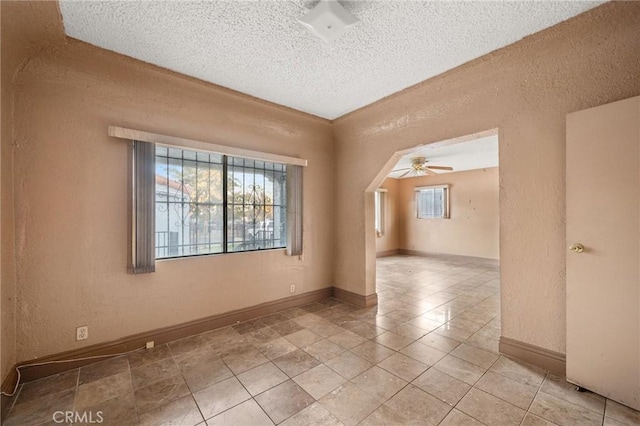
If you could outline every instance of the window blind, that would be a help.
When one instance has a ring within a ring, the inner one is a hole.
[[[131,177],[132,183],[131,228],[131,262],[129,266],[129,272],[135,274],[155,272],[155,150],[155,143],[132,141],[132,170]]]
[[[286,186],[287,198],[287,245],[286,249],[287,255],[292,256],[301,255],[303,251],[303,189],[303,167],[296,165],[287,165],[287,182]]]

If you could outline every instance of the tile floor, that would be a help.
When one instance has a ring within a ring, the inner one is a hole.
[[[53,412],[71,410],[96,417],[100,411],[103,425],[272,425],[438,425],[640,425],[640,413],[592,393],[577,393],[564,379],[533,366],[514,361],[497,353],[500,332],[498,264],[492,261],[446,256],[428,258],[397,256],[378,259],[378,307],[362,309],[332,299],[289,310],[109,360],[23,385],[5,425],[53,424]]]

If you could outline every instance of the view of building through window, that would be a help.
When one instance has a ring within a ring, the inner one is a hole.
[[[155,193],[156,215],[156,259],[229,252],[244,251],[284,247],[286,243],[286,165],[159,146],[156,149],[156,189]]]

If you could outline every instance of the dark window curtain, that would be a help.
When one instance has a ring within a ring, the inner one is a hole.
[[[303,193],[302,189],[303,185],[303,166],[287,165],[286,174],[287,183],[286,187],[287,195],[287,245],[286,249],[287,255],[292,256],[301,255],[303,251]]]
[[[155,272],[155,143],[132,141],[132,164],[131,183],[132,193],[130,245],[131,257],[129,268],[129,273],[136,274]]]

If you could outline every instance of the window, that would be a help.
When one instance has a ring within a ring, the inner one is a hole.
[[[384,217],[386,193],[388,191],[384,189],[379,189],[375,191],[375,226],[376,234],[379,238],[384,235],[385,215]]]
[[[449,195],[449,185],[440,185],[438,186],[432,186],[415,188],[416,206],[416,216],[418,219],[431,218],[449,218],[449,203],[448,199]]]
[[[156,259],[278,248],[286,247],[286,166],[282,164],[169,147],[157,146],[155,150],[155,255]]]

